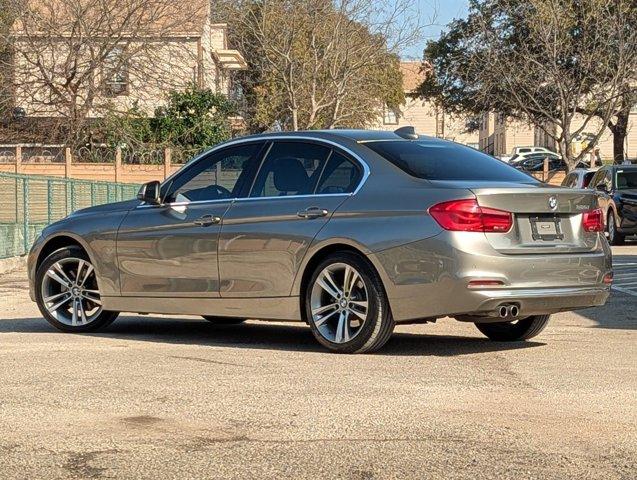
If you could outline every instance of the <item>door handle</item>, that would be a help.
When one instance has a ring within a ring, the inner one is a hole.
[[[221,217],[210,215],[203,215],[203,216],[199,218],[194,221],[194,224],[198,226],[209,226],[215,224],[217,224],[221,222]]]
[[[304,218],[311,219],[316,218],[323,217],[328,215],[328,210],[318,207],[309,207],[302,211],[297,212],[297,216]]]

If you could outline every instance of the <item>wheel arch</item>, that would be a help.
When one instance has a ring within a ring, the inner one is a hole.
[[[387,278],[384,271],[368,254],[367,250],[363,246],[351,241],[345,240],[339,240],[328,243],[315,246],[306,256],[293,285],[292,296],[299,296],[299,302],[301,317],[303,321],[307,322],[305,315],[305,309],[303,305],[304,298],[307,285],[312,274],[319,263],[329,255],[338,252],[350,252],[358,255],[372,267],[378,273],[386,293],[387,291],[386,284]]]
[[[72,234],[66,233],[61,233],[49,238],[44,242],[39,251],[36,259],[34,271],[36,272],[44,260],[52,253],[62,248],[73,246],[79,247],[84,251],[91,261],[92,264],[95,264],[92,254],[90,250],[82,239]]]

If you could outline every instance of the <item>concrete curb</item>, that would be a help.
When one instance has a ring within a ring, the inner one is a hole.
[[[26,264],[27,256],[16,256],[18,257],[13,257],[2,259],[0,259],[0,275],[8,273],[17,270],[26,268]]]

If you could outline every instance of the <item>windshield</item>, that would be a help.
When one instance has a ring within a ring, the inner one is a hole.
[[[637,189],[637,169],[635,170],[617,170],[616,184],[618,190]]]
[[[365,145],[410,175],[420,178],[431,180],[458,180],[499,181],[533,183],[533,179],[505,163],[495,158],[469,147],[450,142],[420,140],[416,141],[382,141],[365,143]]]

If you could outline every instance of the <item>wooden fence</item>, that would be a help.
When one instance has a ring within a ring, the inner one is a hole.
[[[172,149],[168,148],[163,150],[162,164],[130,164],[122,162],[122,152],[120,148],[116,148],[114,162],[81,162],[75,161],[70,148],[56,145],[51,147],[59,148],[61,155],[52,152],[52,148],[42,155],[30,155],[28,161],[24,161],[23,149],[33,148],[33,145],[22,145],[8,146],[2,146],[3,153],[0,157],[0,172],[7,173],[78,179],[140,184],[153,180],[163,180],[182,167],[182,164],[172,164]],[[54,161],[61,157],[61,161]],[[12,150],[11,154],[6,154]]]

